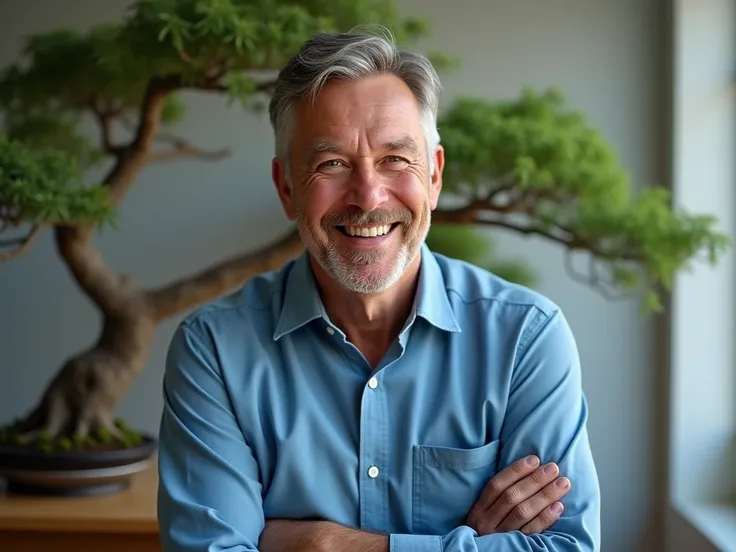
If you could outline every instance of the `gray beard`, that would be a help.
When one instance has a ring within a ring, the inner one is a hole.
[[[298,217],[298,228],[303,242],[308,250],[315,258],[322,268],[336,280],[341,286],[349,291],[362,295],[369,295],[383,292],[395,285],[419,253],[428,233],[430,225],[430,213],[427,209],[427,222],[426,229],[417,240],[408,240],[401,244],[396,259],[392,268],[380,278],[371,277],[366,279],[355,266],[374,264],[381,260],[385,253],[381,251],[352,251],[348,257],[340,253],[331,241],[326,247],[319,243],[314,232],[309,226],[304,218]]]

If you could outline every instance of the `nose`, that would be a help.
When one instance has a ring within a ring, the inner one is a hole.
[[[355,206],[364,211],[373,211],[388,200],[388,193],[380,177],[372,167],[361,166],[356,168],[351,176],[348,192],[346,198],[347,203]]]

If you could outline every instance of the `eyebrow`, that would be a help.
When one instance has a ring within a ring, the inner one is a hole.
[[[415,140],[409,136],[404,136],[385,143],[380,147],[383,150],[395,151],[400,150],[407,150],[416,156],[419,156],[419,148]],[[312,143],[310,147],[310,152],[312,156],[319,153],[340,153],[343,149],[338,145],[329,141],[319,140]]]
[[[383,149],[393,151],[402,150],[406,150],[412,153],[413,155],[418,157],[420,150],[416,142],[412,137],[408,136],[404,136],[397,139],[386,143],[383,145]]]
[[[313,154],[326,152],[335,153],[339,153],[341,150],[339,146],[333,143],[325,141],[316,141],[311,144],[310,151]]]

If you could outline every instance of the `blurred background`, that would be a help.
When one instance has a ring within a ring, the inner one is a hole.
[[[585,113],[615,149],[635,186],[661,184],[673,189],[675,203],[690,211],[716,214],[723,232],[734,233],[736,136],[735,118],[736,6],[732,0],[480,0],[398,0],[401,12],[427,18],[432,30],[419,49],[437,50],[461,60],[458,68],[443,75],[445,104],[465,94],[497,99],[517,97],[524,86],[561,89],[573,107]],[[613,302],[570,278],[564,268],[562,248],[540,239],[494,230],[500,255],[527,261],[537,276],[536,288],[562,306],[576,335],[582,359],[584,386],[590,406],[589,433],[601,481],[604,552],[736,550],[736,367],[734,355],[734,261],[729,252],[714,269],[704,266],[680,277],[663,314],[642,316],[636,300]],[[189,111],[177,132],[208,148],[231,147],[231,157],[214,163],[191,160],[148,167],[120,208],[117,229],[105,229],[97,241],[110,266],[147,286],[157,286],[223,258],[259,246],[282,235],[288,227],[269,178],[273,135],[266,116],[249,114],[218,96],[186,91],[182,96]],[[99,314],[71,280],[47,231],[24,256],[0,266],[0,424],[25,414],[65,358],[92,343],[99,331]],[[0,68],[18,59],[25,36],[67,25],[82,30],[95,23],[121,18],[127,0],[4,0],[0,9]],[[178,317],[160,325],[145,368],[117,409],[130,424],[155,434],[159,424],[163,359]],[[90,173],[90,182],[104,173]],[[97,133],[90,120],[84,126]]]

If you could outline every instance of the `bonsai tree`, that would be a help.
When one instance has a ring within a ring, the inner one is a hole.
[[[274,84],[275,73],[315,30],[348,30],[359,24],[380,23],[390,28],[398,42],[405,43],[427,31],[419,20],[398,18],[391,0],[263,0],[140,0],[133,3],[122,22],[92,27],[87,33],[60,30],[31,37],[25,45],[25,61],[6,68],[0,77],[0,108],[6,124],[0,142],[0,259],[10,261],[28,250],[41,232],[52,232],[58,252],[82,292],[94,303],[103,316],[100,337],[89,348],[66,359],[32,408],[4,430],[0,437],[21,444],[39,444],[50,450],[89,446],[98,441],[125,445],[135,441],[135,434],[115,419],[115,407],[145,363],[157,324],[227,292],[255,274],[277,267],[303,248],[296,229],[279,240],[154,289],[145,289],[129,276],[113,271],[94,242],[97,230],[114,222],[116,209],[149,164],[186,158],[219,159],[225,152],[200,150],[194,141],[171,133],[185,112],[177,94],[188,89],[221,94],[248,109],[262,109]],[[591,272],[575,276],[605,292],[646,292],[648,309],[658,309],[659,290],[669,288],[675,274],[704,251],[713,263],[728,241],[714,230],[714,219],[672,211],[666,190],[652,187],[637,197],[630,196],[628,178],[601,135],[555,91],[525,91],[517,100],[460,99],[441,114],[440,126],[447,159],[443,203],[435,214],[429,244],[435,250],[479,263],[520,282],[531,276],[522,263],[498,263],[490,254],[492,242],[478,228],[498,227],[545,238],[570,251],[582,250],[590,253]],[[101,182],[84,182],[85,170],[104,160],[112,166]],[[78,130],[82,116],[92,116],[100,128],[95,140]],[[129,133],[124,141],[114,139],[121,129]]]

